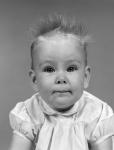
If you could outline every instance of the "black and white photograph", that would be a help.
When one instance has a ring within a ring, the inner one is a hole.
[[[0,0],[0,150],[114,150],[114,0],[22,0]]]

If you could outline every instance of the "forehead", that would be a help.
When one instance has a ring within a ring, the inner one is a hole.
[[[70,34],[64,34],[59,33],[55,34],[51,34],[46,36],[40,36],[38,39],[37,43],[38,43],[35,49],[36,49],[35,52],[36,50],[35,56],[39,58],[37,59],[43,59],[42,57],[46,58],[48,58],[46,57],[51,58],[51,57],[56,60],[57,59],[70,59],[77,57],[78,59],[82,59],[82,58],[84,51],[79,38],[74,35]]]
[[[50,44],[54,44],[58,43],[58,47],[60,42],[61,45],[61,43],[65,44],[63,43],[67,42],[73,45],[74,43],[78,45],[82,44],[80,42],[80,41],[79,37],[72,34],[57,32],[53,32],[49,33],[44,36],[40,36],[38,39],[38,43],[40,44],[44,43],[43,44],[49,43]]]

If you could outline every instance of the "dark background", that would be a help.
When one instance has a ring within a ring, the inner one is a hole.
[[[36,21],[38,21],[40,16],[57,11],[58,12],[63,13],[69,16],[76,16],[78,20],[84,22],[88,27],[91,37],[92,35],[93,41],[88,48],[89,56],[89,62],[93,68],[92,73],[92,77],[89,89],[87,90],[89,91],[110,104],[114,110],[114,1],[112,0],[30,0],[0,0],[0,150],[8,150],[9,144],[11,139],[12,131],[10,127],[8,118],[9,112],[14,106],[18,102],[26,99],[30,97],[34,92],[31,86],[31,81],[28,75],[28,72],[30,68],[30,62],[29,49],[31,38],[29,31]]]

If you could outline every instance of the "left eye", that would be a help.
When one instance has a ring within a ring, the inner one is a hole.
[[[78,67],[76,66],[71,66],[67,68],[67,72],[72,72],[78,70]]]
[[[45,66],[47,67],[44,67],[43,71],[49,73],[55,72],[55,71],[54,67],[50,66]]]

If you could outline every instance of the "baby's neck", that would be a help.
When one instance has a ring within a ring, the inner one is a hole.
[[[57,111],[61,113],[64,113],[70,110],[74,105],[74,104],[66,108],[60,108],[54,109]]]

